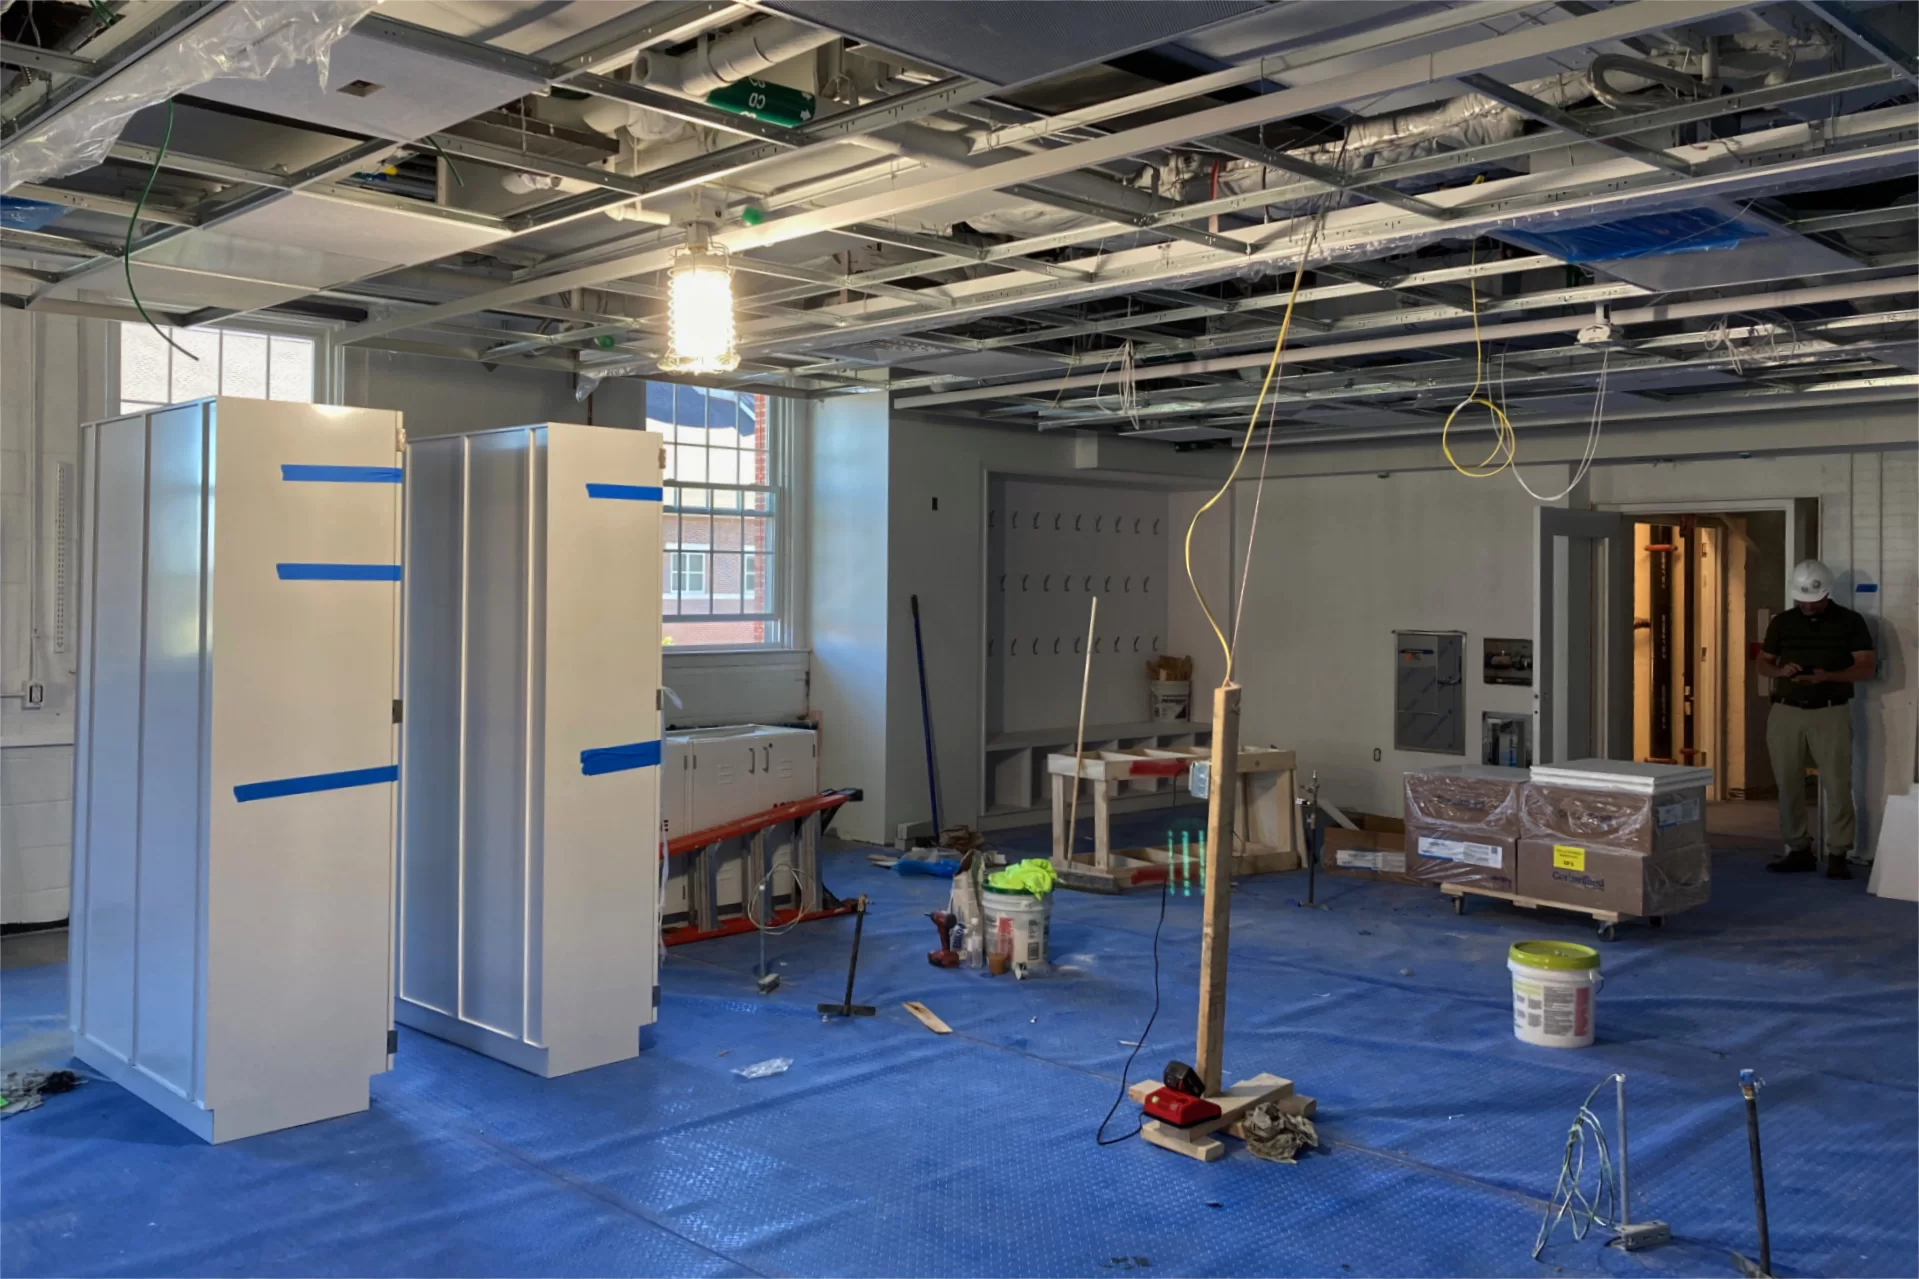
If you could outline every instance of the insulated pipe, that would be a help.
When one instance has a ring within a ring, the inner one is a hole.
[[[634,62],[635,80],[649,86],[700,98],[723,86],[760,73],[776,65],[839,39],[838,34],[784,18],[773,16],[714,40],[702,39],[694,50],[678,57],[649,52],[641,53]]]

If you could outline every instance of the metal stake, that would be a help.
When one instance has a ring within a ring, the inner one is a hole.
[[[1619,1218],[1611,1244],[1628,1251],[1650,1248],[1671,1241],[1671,1231],[1668,1222],[1654,1221],[1633,1225],[1630,1214],[1630,1185],[1628,1161],[1628,1136],[1625,1074],[1621,1072],[1614,1075],[1616,1090],[1616,1126],[1618,1153],[1617,1187],[1619,1200]]]

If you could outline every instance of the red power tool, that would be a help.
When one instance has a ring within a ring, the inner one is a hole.
[[[938,930],[940,941],[940,948],[927,953],[928,963],[937,967],[952,968],[960,966],[961,957],[951,946],[951,933],[958,919],[949,912],[936,910],[928,915]]]
[[[1142,1103],[1145,1116],[1176,1127],[1184,1128],[1220,1116],[1222,1112],[1217,1104],[1205,1099],[1203,1082],[1195,1070],[1182,1062],[1168,1062],[1162,1077],[1163,1086],[1148,1094]]]

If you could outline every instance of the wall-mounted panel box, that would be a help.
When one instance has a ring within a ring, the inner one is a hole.
[[[1455,754],[1464,754],[1463,669],[1464,633],[1455,632],[1395,631],[1394,741],[1396,749]]]
[[[432,437],[408,443],[405,536],[407,572],[396,1020],[535,1073],[553,1077],[636,1056],[643,1027],[654,1022],[659,877],[662,446],[657,434],[612,428],[554,424]]]
[[[70,1012],[77,1057],[209,1141],[220,1142],[367,1109],[369,1077],[388,1068],[396,747],[393,719],[399,603],[400,414],[220,397],[91,424],[81,430],[79,629]]]

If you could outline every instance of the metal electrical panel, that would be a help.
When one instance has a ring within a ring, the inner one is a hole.
[[[1396,631],[1394,715],[1395,749],[1464,755],[1463,664],[1464,634],[1459,632]]]
[[[389,1068],[395,739],[390,710],[395,691],[401,494],[397,412],[219,397],[83,426],[78,501],[78,643],[70,1004],[75,1056],[206,1140],[218,1143],[368,1109],[370,1077]]]

